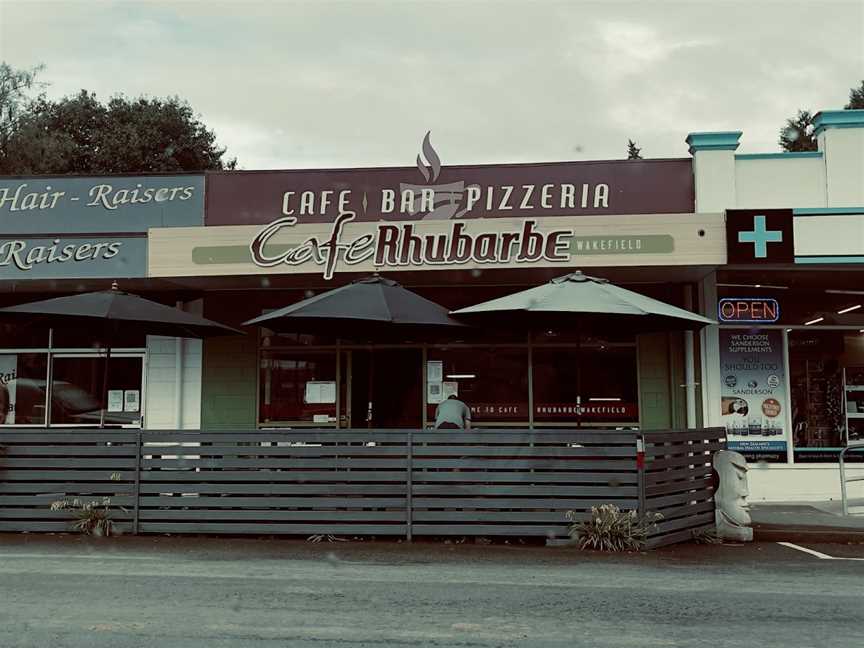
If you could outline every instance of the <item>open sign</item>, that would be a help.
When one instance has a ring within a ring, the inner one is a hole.
[[[780,317],[780,307],[778,301],[772,298],[724,298],[719,301],[718,308],[718,317],[722,322],[769,323],[777,322]]]

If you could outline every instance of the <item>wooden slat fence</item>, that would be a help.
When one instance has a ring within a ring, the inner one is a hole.
[[[725,431],[722,427],[679,431],[643,432],[641,437],[644,448],[644,463],[640,509],[659,513],[664,517],[658,523],[648,542],[649,548],[690,540],[695,533],[714,528],[714,498],[715,484],[712,465],[713,452],[726,448]]]
[[[621,508],[659,511],[664,516],[651,540],[653,546],[685,539],[714,520],[709,452],[723,446],[722,432],[712,430],[647,433],[592,430],[529,431],[525,430],[442,431],[412,430],[262,430],[257,432],[38,430],[0,431],[0,531],[68,531],[68,512],[50,512],[50,503],[65,496],[98,499],[110,495],[113,503],[126,509],[113,515],[121,530],[134,533],[383,536],[527,536],[559,538],[567,536],[567,510],[583,520],[593,506],[611,502]],[[637,458],[638,444],[644,444],[644,468]]]

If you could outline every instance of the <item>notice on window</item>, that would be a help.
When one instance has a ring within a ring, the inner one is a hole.
[[[427,361],[427,383],[439,383],[443,381],[443,361]]]
[[[0,424],[14,424],[16,420],[17,362],[19,361],[17,355],[0,355]]]
[[[722,389],[721,407],[722,419],[726,429],[728,449],[743,453],[749,460],[785,461],[788,437],[785,421],[789,405],[786,390],[786,380],[781,330],[739,330],[721,329],[719,333]]]
[[[454,381],[444,381],[443,384],[442,399],[445,400],[451,396],[458,397],[458,382]]]
[[[109,412],[122,412],[124,407],[124,390],[108,390],[107,408]]]
[[[335,404],[336,400],[336,385],[335,381],[310,381],[306,383],[305,389],[304,402],[307,404]]]
[[[443,384],[440,382],[427,382],[427,404],[437,404],[443,401]]]
[[[123,411],[128,412],[139,412],[140,408],[140,390],[125,390],[123,400]]]

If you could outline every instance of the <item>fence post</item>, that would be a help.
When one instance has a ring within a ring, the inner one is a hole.
[[[644,437],[641,433],[637,436],[636,443],[636,459],[637,475],[638,497],[638,515],[643,516],[647,514],[646,505],[646,486],[645,463],[645,446]]]
[[[142,430],[138,430],[136,436],[136,461],[135,470],[134,493],[133,535],[137,535],[139,532],[140,488],[141,467],[142,459]]]
[[[407,490],[406,497],[406,539],[409,543],[413,541],[413,530],[412,530],[413,516],[413,431],[409,431],[407,437],[406,478],[406,486]]]

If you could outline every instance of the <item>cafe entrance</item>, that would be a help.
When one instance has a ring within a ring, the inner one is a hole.
[[[344,412],[341,419],[351,428],[371,427],[376,428],[422,428],[422,351],[418,348],[386,348],[356,349],[345,351],[342,357],[346,364],[344,393],[346,394]]]

